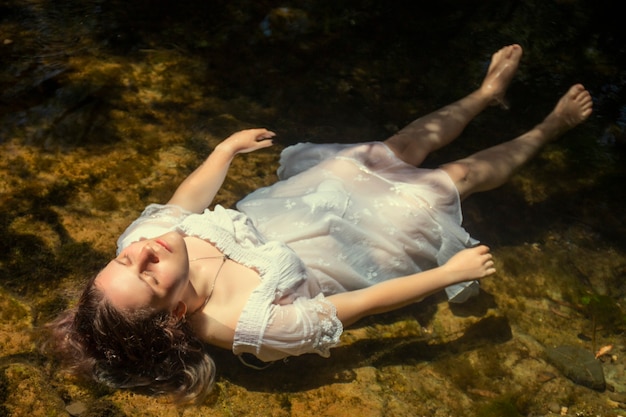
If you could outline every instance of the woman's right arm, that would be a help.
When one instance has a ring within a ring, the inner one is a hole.
[[[328,296],[327,300],[335,305],[338,317],[344,326],[348,326],[367,316],[392,311],[421,300],[425,297],[450,285],[465,281],[482,278],[495,273],[494,264],[488,246],[481,245],[473,248],[463,250],[451,258],[446,264],[430,270],[390,280],[359,290],[346,292]]]
[[[167,204],[177,205],[191,212],[200,213],[210,205],[223,183],[230,165],[235,156],[242,153],[246,153],[271,146],[275,133],[263,128],[259,129],[248,129],[237,132],[227,138],[219,144],[203,163],[182,182]]]

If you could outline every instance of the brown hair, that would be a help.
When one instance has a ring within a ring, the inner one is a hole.
[[[76,307],[61,314],[57,319],[46,325],[51,335],[43,349],[52,353],[75,374],[85,376],[112,388],[123,388],[151,395],[171,394],[176,402],[200,402],[211,389],[215,378],[215,364],[187,322],[182,318],[177,318],[169,312],[146,309],[130,312],[117,310],[109,303],[104,294],[94,285],[95,277],[89,281]]]

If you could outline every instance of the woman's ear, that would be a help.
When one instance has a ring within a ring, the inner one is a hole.
[[[172,313],[175,317],[179,319],[185,316],[186,312],[187,312],[187,307],[185,303],[183,301],[179,301]]]

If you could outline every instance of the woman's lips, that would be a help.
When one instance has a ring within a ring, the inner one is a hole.
[[[156,239],[155,242],[161,246],[169,252],[171,253],[172,251],[168,244],[164,241],[161,239]]]

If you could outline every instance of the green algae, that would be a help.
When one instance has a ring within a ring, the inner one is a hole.
[[[612,297],[596,294],[591,295],[586,295],[581,298],[581,302],[596,325],[608,327],[614,327],[616,331],[626,323],[626,313],[624,313],[617,302]]]
[[[592,351],[595,352],[597,347],[597,330],[600,328],[612,334],[622,334],[626,326],[626,314],[619,305],[612,297],[595,294],[591,295],[587,294],[582,297],[581,302],[586,312],[589,316],[592,322],[592,327],[591,332],[592,336]]]
[[[518,410],[514,400],[510,398],[502,398],[496,399],[481,407],[476,413],[476,417],[522,417],[524,414]]]
[[[12,298],[8,297],[4,294],[0,294],[0,303],[1,307],[0,312],[0,322],[10,322],[15,323],[22,322],[29,317],[30,313],[27,308],[16,300]]]
[[[39,417],[48,416],[52,417],[65,415],[64,406],[63,402],[54,391],[47,389],[47,384],[45,384],[45,377],[39,368],[33,365],[26,363],[13,363],[3,368],[2,370],[7,382],[7,394],[5,405],[10,412],[12,416],[28,416]]]

